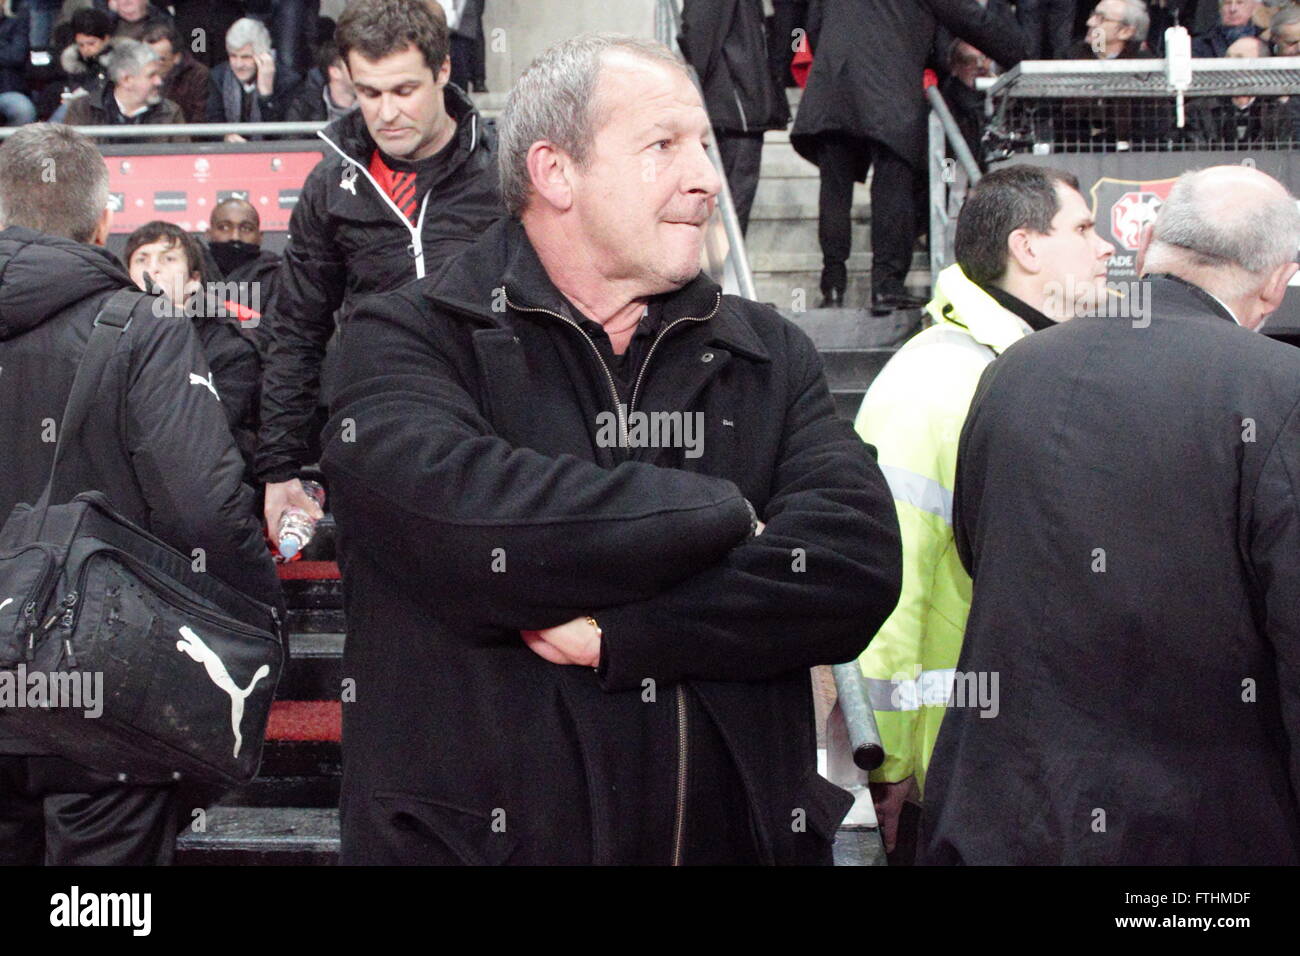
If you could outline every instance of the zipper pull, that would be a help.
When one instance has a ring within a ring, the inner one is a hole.
[[[78,668],[77,660],[71,644],[70,635],[65,638],[63,642],[67,660],[68,666],[72,668]]]

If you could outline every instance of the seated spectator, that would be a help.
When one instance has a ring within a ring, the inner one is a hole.
[[[148,0],[108,0],[108,8],[113,14],[113,34],[115,38],[127,38],[142,42],[146,31],[149,27],[161,23],[173,25],[172,17],[166,11],[153,6]]]
[[[1190,122],[1194,136],[1200,145],[1211,148],[1234,147],[1241,145],[1269,145],[1290,142],[1294,136],[1288,98],[1244,96],[1200,98],[1192,102]],[[1269,46],[1260,37],[1244,36],[1233,42],[1226,53],[1226,58],[1261,58],[1269,56]]]
[[[108,13],[97,9],[89,8],[76,11],[70,21],[72,42],[63,49],[59,59],[62,76],[48,85],[42,103],[42,115],[49,115],[54,122],[64,122],[67,108],[71,101],[102,85],[107,79],[106,61],[111,50],[112,18]]]
[[[317,65],[313,67],[293,98],[286,112],[286,119],[290,121],[321,121],[332,122],[354,109],[357,103],[357,98],[345,65],[333,40],[327,40],[319,46]]]
[[[1294,4],[1277,11],[1271,22],[1268,34],[1270,38],[1274,55],[1290,57],[1300,56],[1300,5]],[[1300,94],[1278,99],[1285,109],[1286,120],[1293,142],[1300,138]]]
[[[225,38],[228,61],[211,70],[206,116],[207,123],[277,122],[283,120],[297,81],[296,76],[277,69],[271,49],[271,39],[266,27],[258,21],[244,17],[232,25]],[[226,142],[246,142],[246,138],[236,132],[225,136]]]
[[[1272,20],[1268,33],[1275,56],[1300,56],[1300,4],[1294,4],[1277,11]]]
[[[186,120],[179,106],[162,97],[162,65],[156,53],[144,43],[119,37],[107,62],[109,80],[86,95],[72,100],[66,114],[66,122],[71,125],[92,125],[97,126],[182,124]],[[96,137],[102,143],[129,142],[144,142],[138,139],[119,137]],[[190,142],[187,136],[174,135],[160,140],[172,142]]]
[[[282,259],[279,254],[261,248],[260,217],[255,207],[245,199],[232,198],[221,202],[214,208],[207,233],[207,247],[213,263],[226,283],[249,284],[249,288],[239,290],[255,294],[246,296],[239,302],[249,314],[240,314],[241,329],[254,343],[263,358],[268,340],[261,318],[268,313],[275,290],[276,275]]]
[[[1253,18],[1260,0],[1219,0],[1220,23],[1210,30],[1193,39],[1192,52],[1194,57],[1224,57],[1233,42],[1245,36],[1259,36],[1263,30],[1253,22]]]
[[[16,126],[35,121],[36,109],[28,95],[25,74],[30,52],[30,18],[25,9],[14,11],[14,0],[4,0],[0,10],[0,116],[6,126]]]
[[[188,122],[201,122],[205,115],[210,71],[208,67],[198,62],[181,42],[174,26],[162,22],[147,27],[143,41],[158,54],[163,70],[162,96],[179,105]]]
[[[123,257],[132,280],[142,289],[157,288],[176,309],[176,313],[190,316],[212,375],[212,384],[222,404],[228,423],[247,465],[254,451],[261,370],[256,348],[218,309],[212,308],[205,293],[202,252],[198,240],[176,225],[162,221],[152,221],[136,229],[127,239]]]
[[[983,169],[981,141],[985,124],[984,94],[975,88],[977,78],[992,75],[991,62],[983,53],[964,40],[954,39],[951,44],[948,60],[948,72],[940,85],[940,91],[973,155]]]
[[[1120,59],[1152,57],[1145,44],[1150,24],[1150,19],[1145,3],[1140,0],[1100,0],[1089,17],[1087,34],[1070,48],[1070,59]]]

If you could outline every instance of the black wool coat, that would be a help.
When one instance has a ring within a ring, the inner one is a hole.
[[[926,862],[985,864],[1294,864],[1300,860],[1300,512],[1300,351],[1238,326],[1211,297],[1178,279],[1153,279],[1149,327],[1128,318],[1079,318],[1028,337],[1007,350],[983,375],[960,440],[955,493],[955,539],[962,561],[973,576],[973,601],[957,671],[998,676],[996,717],[968,705],[950,708],[941,727],[929,771],[921,841]]]
[[[739,773],[761,861],[823,864],[850,797],[817,775],[809,666],[854,659],[895,605],[901,577],[898,528],[890,493],[868,447],[834,411],[819,357],[807,336],[768,307],[725,295],[704,275],[659,300],[662,336],[645,362],[633,410],[700,413],[703,454],[690,458],[682,447],[612,447],[598,439],[601,412],[617,413],[610,383],[586,334],[562,317],[572,310],[551,284],[518,222],[503,220],[438,276],[359,303],[342,336],[340,381],[322,457],[339,526],[349,628],[344,671],[355,680],[356,701],[344,704],[343,862],[666,862],[672,834],[681,691],[693,701],[688,748],[703,720]],[[547,663],[525,646],[518,631],[551,627],[591,613],[605,632],[600,670]],[[747,498],[768,526],[752,541]]]
[[[997,4],[982,6],[975,0],[813,0],[809,13],[809,35],[815,60],[791,130],[791,141],[797,153],[817,164],[820,138],[828,133],[845,134],[882,143],[920,171],[924,170],[928,106],[922,86],[923,74],[940,26],[967,41],[1007,69],[1016,64],[1025,56],[1025,40],[1017,22]],[[867,168],[865,157],[856,178],[864,181]]]

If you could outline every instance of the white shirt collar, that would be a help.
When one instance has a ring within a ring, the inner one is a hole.
[[[1237,325],[1241,325],[1234,312],[1217,296],[1207,290],[1202,289],[1208,294],[1225,310]]]

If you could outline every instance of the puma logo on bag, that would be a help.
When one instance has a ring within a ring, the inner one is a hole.
[[[244,712],[245,701],[259,682],[270,673],[270,668],[265,664],[258,668],[247,688],[241,689],[236,685],[219,656],[205,644],[195,632],[187,626],[181,626],[179,632],[185,640],[176,642],[177,650],[184,652],[195,661],[203,664],[210,679],[231,698],[231,719],[235,740],[233,756],[238,757],[242,743],[241,725]]]

